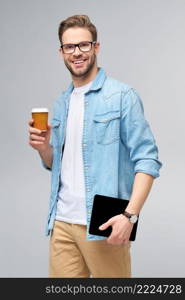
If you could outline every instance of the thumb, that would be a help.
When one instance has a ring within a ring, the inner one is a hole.
[[[47,124],[48,131],[49,130],[51,130],[52,126],[49,124]]]
[[[46,133],[45,131],[41,133],[41,136],[45,137],[46,141],[49,141],[51,133],[51,128],[52,128],[50,124],[47,124],[47,129]]]
[[[51,133],[51,128],[52,128],[50,124],[47,124],[47,126],[46,137],[49,138]]]
[[[99,227],[100,230],[104,230],[108,228],[112,223],[111,219],[109,219],[109,220],[100,226]]]

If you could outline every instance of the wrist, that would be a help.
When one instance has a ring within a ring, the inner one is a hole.
[[[125,210],[122,214],[123,215],[128,219],[131,224],[135,224],[138,220],[138,215],[132,213],[132,214]]]
[[[38,151],[40,155],[44,154],[50,151],[51,147],[51,146],[49,143],[47,144],[42,145]]]

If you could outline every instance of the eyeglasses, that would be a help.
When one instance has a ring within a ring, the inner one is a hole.
[[[65,44],[61,45],[61,49],[62,49],[64,54],[71,54],[75,52],[76,47],[78,47],[81,52],[88,52],[92,49],[92,45],[94,45],[97,43],[94,41],[84,41],[77,44]]]

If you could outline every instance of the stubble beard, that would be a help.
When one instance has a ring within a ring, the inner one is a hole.
[[[72,67],[68,64],[67,60],[64,60],[64,62],[67,68],[73,77],[79,78],[83,78],[87,76],[90,73],[94,66],[96,62],[96,54],[94,53],[92,57],[91,61],[88,65],[87,67],[84,71],[83,70],[81,74],[80,72],[78,73],[73,71]]]

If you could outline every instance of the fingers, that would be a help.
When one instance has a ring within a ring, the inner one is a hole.
[[[52,127],[50,124],[47,124],[47,128],[50,130]]]
[[[99,228],[100,230],[104,230],[108,228],[110,225],[107,221],[106,223],[102,224]]]
[[[37,135],[32,133],[31,135],[30,133],[30,140],[33,141],[37,141],[44,142],[45,141],[45,137],[43,136]]]
[[[107,240],[107,243],[113,245],[118,245],[127,246],[129,244],[129,240],[125,240],[127,239],[123,240],[122,238],[115,237],[111,236],[113,237],[110,236]]]
[[[30,140],[29,144],[32,146],[37,145],[43,145],[43,142],[34,141]]]
[[[30,127],[30,129],[29,130],[34,133],[41,134],[43,131],[37,128],[33,127],[34,121],[33,119],[28,122],[28,123]],[[52,127],[50,124],[47,124],[47,128],[49,132],[50,131]]]
[[[31,120],[27,123],[30,125],[29,129],[29,133],[32,134],[37,134],[38,135],[42,133],[42,131],[38,129],[33,127],[34,120]]]
[[[107,239],[107,243],[109,244],[116,245],[127,245],[130,241],[129,242],[130,235],[129,233],[121,231],[115,230],[115,229],[114,225],[112,231],[110,235]]]
[[[29,131],[30,137],[29,135],[30,141],[30,145],[38,145],[43,144],[44,140],[45,142],[45,137],[41,136],[42,135],[42,131],[38,129],[33,127],[34,120],[33,119],[28,122],[28,123],[30,126]]]
[[[107,239],[107,243],[109,244],[116,245],[125,245],[127,244],[129,240],[130,234],[127,233],[129,232],[122,230],[124,229],[117,226],[112,226],[112,231],[110,235]]]
[[[105,223],[100,226],[99,227],[100,230],[104,230],[113,224],[115,220],[115,217],[110,218],[106,223]]]
[[[28,122],[28,123],[31,127],[33,125],[34,121],[33,119]]]
[[[108,244],[117,245],[121,245],[123,242],[123,237],[122,235],[120,236],[115,233],[114,232],[113,230],[111,234],[108,238],[107,241]]]
[[[124,240],[122,244],[122,245],[127,246],[131,243],[130,242],[129,240]]]
[[[29,130],[30,133],[34,133],[39,135],[40,134],[44,134],[44,135],[48,133],[51,129],[52,128],[50,124],[47,124],[47,127],[48,131],[47,132],[43,132],[43,131],[37,128],[33,127],[34,121],[33,119],[28,122],[28,123],[30,127]]]

